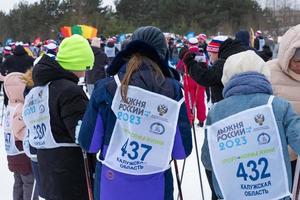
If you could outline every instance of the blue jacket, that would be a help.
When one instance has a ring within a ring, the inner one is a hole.
[[[276,97],[275,97],[272,104],[273,110],[277,123],[278,128],[280,134],[285,163],[287,171],[290,190],[292,184],[291,167],[288,152],[288,143],[299,156],[300,152],[300,119],[298,115],[294,112],[291,105],[286,100]],[[208,115],[206,125],[208,126],[214,123],[239,112],[255,107],[267,104],[270,95],[262,93],[246,94],[245,96],[244,94],[235,95],[228,97],[214,105]],[[207,138],[207,133],[205,133],[205,140],[202,149],[202,153],[201,158],[205,168],[209,170],[213,170],[210,159]],[[222,198],[221,192],[215,177],[213,174],[213,179],[214,187],[215,191],[220,198]]]
[[[173,200],[173,181],[171,169],[161,173],[140,176],[130,175],[118,172],[98,162],[97,163],[96,171],[95,190],[94,194],[96,200],[100,199],[111,200],[127,199],[134,200],[142,199],[147,200]],[[79,136],[79,142],[82,148],[91,153],[96,153],[101,150],[100,159],[104,158],[107,150],[116,120],[116,117],[111,109],[112,100],[113,100],[117,86],[113,78],[107,78],[96,83],[95,89],[91,97],[88,107],[84,116]],[[160,87],[154,84],[150,74],[149,68],[143,68],[132,75],[130,84],[169,97],[178,101],[183,97],[178,82],[167,77]],[[181,107],[178,122],[174,122],[174,126],[177,126],[177,130],[172,155],[173,159],[184,159],[190,154],[192,149],[191,128],[187,116],[185,102]],[[119,71],[118,77],[122,80],[124,73]]]

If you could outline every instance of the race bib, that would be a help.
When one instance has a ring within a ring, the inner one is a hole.
[[[13,156],[16,155],[24,153],[23,151],[19,151],[15,144],[15,139],[14,135],[12,131],[12,124],[13,116],[15,112],[16,108],[11,106],[7,106],[7,110],[4,117],[4,127],[3,125],[4,134],[5,148],[7,155]]]
[[[128,96],[126,101],[123,100],[120,94],[120,84],[117,76],[115,77],[118,87],[112,103],[112,108],[117,118],[108,149],[103,163],[115,170],[128,174],[141,175],[157,173],[163,171],[164,171],[170,167],[169,163],[171,158],[180,106],[183,100],[179,102],[164,96],[133,86],[129,86],[128,91]]]
[[[283,156],[281,141],[275,118],[273,112],[271,102],[272,104],[273,95],[267,105],[261,106],[244,111],[217,122],[208,127],[207,132],[210,155],[214,172],[222,193],[225,200],[240,199],[262,200],[260,199],[277,200],[290,195],[288,184],[288,179]]]
[[[47,85],[33,88],[27,96],[26,96],[24,105],[23,114],[23,119],[26,125],[29,130],[29,141],[30,145],[38,149],[48,149],[60,147],[79,146],[74,143],[56,143],[51,130],[50,120],[49,103],[49,82]]]

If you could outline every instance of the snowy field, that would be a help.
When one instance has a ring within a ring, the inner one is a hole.
[[[203,200],[201,193],[199,177],[198,172],[196,155],[194,143],[193,141],[193,151],[189,158],[186,161],[183,180],[182,184],[183,198],[185,200]],[[7,161],[4,147],[4,143],[3,130],[1,125],[0,130],[1,137],[0,138],[0,200],[13,200],[12,196],[13,180],[13,175],[8,169],[7,165]],[[206,177],[204,168],[201,163],[201,171],[203,183],[204,195],[204,199],[207,200],[211,199],[211,194],[208,183]],[[198,149],[200,154],[203,140],[204,136],[204,132],[203,129],[196,126],[196,131],[198,143]],[[177,196],[178,192],[176,178],[174,169],[174,165],[172,164],[174,179],[174,199],[177,200]],[[183,161],[178,161],[180,176],[182,168]],[[0,98],[0,118],[1,120],[2,108],[2,95]]]

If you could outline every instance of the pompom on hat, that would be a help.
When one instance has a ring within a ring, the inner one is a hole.
[[[227,58],[223,69],[223,75],[221,80],[223,84],[224,85],[229,82],[229,81],[234,75],[239,74],[245,72],[257,72],[262,74],[265,75],[268,80],[269,80],[270,76],[270,71],[263,59],[259,56],[252,50],[248,50],[240,53],[235,54]]]
[[[87,40],[83,37],[75,34],[70,37],[64,39],[60,45],[58,51],[56,58],[56,60],[61,66],[63,68],[66,70],[73,71],[81,71],[90,70],[93,68],[94,62],[94,55],[92,50]]]

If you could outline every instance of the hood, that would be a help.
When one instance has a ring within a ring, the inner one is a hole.
[[[13,54],[19,56],[21,56],[27,54],[27,53],[23,46],[18,45],[18,47],[17,45],[13,51]]]
[[[135,54],[138,53],[149,58],[158,64],[163,73],[166,77],[172,77],[172,75],[169,69],[168,63],[167,60],[162,60],[155,48],[154,48],[145,42],[144,41],[134,40],[129,43],[124,50],[120,51],[112,62],[110,66],[108,67],[107,71],[109,75],[114,75],[118,73],[122,66],[126,64],[131,57]]]
[[[283,72],[298,81],[300,81],[300,75],[295,73],[290,70],[289,69],[289,64],[291,59],[294,55],[297,48],[300,48],[300,25],[298,25],[293,27],[286,32],[282,38],[279,46],[278,59],[279,64]]]
[[[151,26],[144,26],[146,27],[141,27],[139,28],[135,31],[134,32],[131,39],[133,40],[131,41],[137,40],[142,41],[146,43],[155,49],[162,60],[163,60],[167,59],[168,49],[165,37],[161,30],[155,27]]]
[[[15,72],[8,74],[4,79],[4,88],[6,92],[8,98],[11,103],[15,103],[24,102],[24,98],[23,93],[25,89],[25,82],[23,81],[22,80],[23,73]]]
[[[34,67],[32,72],[32,76],[34,84],[34,86],[43,86],[47,84],[49,82],[61,79],[67,79],[76,83],[79,81],[78,77],[74,74],[73,73],[62,68],[57,61],[50,57],[46,55],[44,55],[40,60]]]
[[[220,47],[219,52],[219,58],[224,59],[226,59],[230,56],[237,53],[244,51],[245,51],[249,48],[247,48],[241,44],[242,43],[238,40],[234,40],[230,38],[229,38],[223,42]]]

